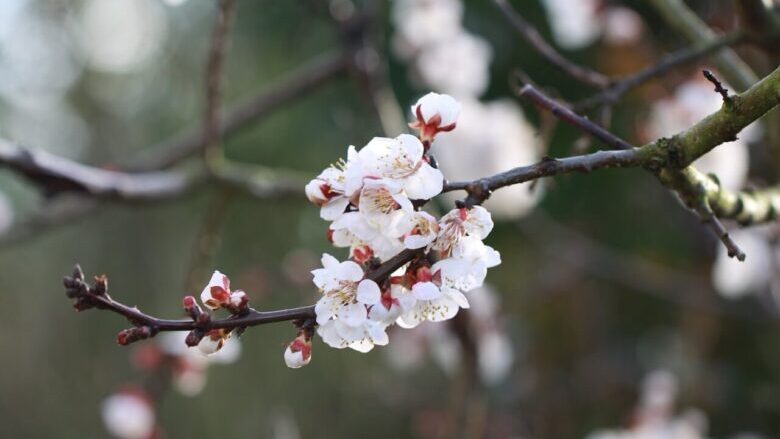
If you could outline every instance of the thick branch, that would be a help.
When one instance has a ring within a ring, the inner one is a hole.
[[[563,71],[569,76],[585,84],[598,88],[603,88],[609,85],[611,82],[610,78],[600,73],[586,67],[578,65],[570,61],[560,54],[549,44],[545,40],[533,25],[525,20],[506,0],[494,0],[494,3],[518,32],[522,38],[550,63]]]
[[[681,169],[687,166],[700,157],[722,143],[735,140],[737,135],[742,129],[762,116],[780,103],[780,66],[778,68],[742,94],[730,96],[730,105],[727,101],[721,109],[702,120],[689,129],[670,138],[660,139],[643,147],[643,153],[662,160],[661,166]]]
[[[661,139],[637,149],[618,137],[543,94],[528,84],[519,91],[519,95],[527,98],[572,125],[590,134],[608,145],[632,153],[626,162],[626,166],[639,165],[656,174],[660,181],[678,194],[685,204],[697,213],[702,221],[710,227],[727,248],[730,255],[743,260],[745,255],[731,239],[716,216],[733,217],[744,223],[752,223],[774,219],[776,215],[777,200],[773,191],[757,199],[743,192],[733,193],[721,190],[718,184],[710,179],[702,180],[698,171],[687,165],[719,144],[732,140],[741,129],[757,119],[780,102],[780,67],[771,74],[742,94],[728,98],[722,109],[699,122],[688,130],[669,139]],[[484,180],[463,184],[459,188],[469,191],[469,200],[488,198],[492,187]],[[519,168],[509,172],[523,175],[531,171]],[[612,164],[611,160],[603,159],[600,164]]]
[[[102,169],[85,165],[38,150],[30,150],[0,139],[0,166],[5,166],[23,175],[50,195],[68,192],[86,195],[93,199],[132,201],[158,201],[179,197],[198,187],[206,181],[207,176],[202,168],[183,171],[174,170],[145,172],[136,174]],[[305,183],[304,177],[290,171],[274,170],[259,166],[238,164],[219,159],[212,162],[212,181],[242,190],[255,197],[263,199],[298,194]]]
[[[203,180],[202,176],[191,172],[171,171],[149,172],[141,174],[130,174],[87,166],[40,150],[29,150],[0,138],[0,166],[5,166],[23,175],[40,187],[49,195],[65,192],[74,192],[87,194],[95,198],[133,200],[167,199],[182,195]]]

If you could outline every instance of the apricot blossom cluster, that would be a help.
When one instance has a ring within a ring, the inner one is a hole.
[[[438,219],[420,207],[443,191],[444,177],[427,151],[437,135],[455,129],[461,105],[451,96],[428,93],[411,107],[415,120],[409,126],[419,131],[419,137],[404,133],[395,138],[375,137],[358,151],[353,145],[348,148],[346,160],[341,160],[325,169],[305,187],[305,192],[310,201],[320,207],[320,217],[330,222],[328,237],[334,247],[349,248],[349,260],[341,261],[327,253],[322,256],[322,267],[312,271],[314,283],[322,294],[315,307],[317,332],[327,345],[337,348],[349,348],[366,353],[376,345],[386,345],[388,341],[387,328],[394,324],[408,329],[426,321],[437,322],[453,318],[460,308],[468,308],[467,292],[482,285],[488,269],[501,263],[499,253],[482,242],[492,229],[493,223],[489,212],[480,206],[460,206]],[[366,274],[406,249],[419,251],[419,255],[384,279],[371,279]],[[310,339],[303,331],[288,347],[285,357],[289,366],[300,367],[310,360]]]

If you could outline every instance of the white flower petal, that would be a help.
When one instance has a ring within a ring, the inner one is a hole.
[[[358,285],[357,292],[357,297],[358,301],[368,305],[372,305],[378,303],[381,297],[381,293],[379,287],[375,281],[366,279],[361,281]]]
[[[468,309],[470,306],[468,301],[466,297],[463,293],[458,290],[451,288],[445,288],[447,287],[441,289],[447,297],[455,302],[461,308]]]
[[[367,311],[365,305],[358,303],[350,303],[340,308],[338,312],[338,317],[340,321],[349,326],[354,327],[360,326],[367,318]]]
[[[339,196],[334,198],[322,205],[320,212],[320,217],[327,221],[332,221],[338,219],[344,212],[350,201],[345,197]]]
[[[426,163],[423,163],[416,172],[405,179],[404,184],[404,188],[409,198],[417,200],[430,199],[441,193],[443,186],[444,177],[441,171],[433,167]]]
[[[414,284],[412,288],[412,292],[417,300],[431,300],[439,298],[442,294],[440,290],[434,283],[430,282],[419,282]]]
[[[364,272],[362,268],[358,264],[353,261],[345,261],[340,263],[338,269],[336,270],[337,276],[340,280],[344,280],[348,281],[357,282],[361,280],[364,276]]]

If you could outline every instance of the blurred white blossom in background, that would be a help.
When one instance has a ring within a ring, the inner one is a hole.
[[[640,38],[643,30],[642,18],[634,11],[628,8],[619,6],[606,6],[602,0],[541,0],[546,10],[555,42],[564,49],[573,50],[580,49],[594,43],[599,37],[603,36],[606,43],[616,45],[623,45],[635,42]]]
[[[493,56],[493,49],[486,40],[469,32],[462,26],[463,4],[458,0],[397,0],[393,7],[393,21],[395,28],[393,47],[397,56],[408,63],[413,81],[422,87],[453,95],[461,101],[463,106],[457,129],[435,140],[432,150],[442,170],[450,181],[468,180],[498,173],[517,166],[528,165],[539,160],[542,148],[534,127],[526,120],[520,107],[512,101],[481,102],[479,98],[488,88],[490,81],[490,66]],[[537,191],[530,191],[528,183],[500,189],[484,204],[499,219],[509,219],[521,217],[537,204],[541,194]],[[448,194],[452,201],[460,194]]]
[[[776,272],[775,254],[777,250],[771,245],[768,226],[730,231],[733,238],[747,255],[745,261],[739,261],[734,258],[729,257],[724,246],[718,246],[716,259],[712,271],[712,281],[715,288],[721,295],[730,299],[737,299],[749,294],[765,292]]]
[[[184,343],[188,332],[166,332],[158,336],[158,344],[163,353],[175,358],[177,363],[173,371],[173,385],[177,391],[186,396],[194,396],[200,393],[206,385],[208,367],[212,364],[230,364],[238,360],[242,350],[240,340],[233,338],[227,340],[219,351],[211,355],[206,355],[196,347],[189,347]]]
[[[90,67],[100,72],[119,73],[132,72],[142,67],[159,53],[167,33],[167,25],[163,11],[158,2],[153,0],[116,1],[114,0],[89,0],[82,8],[78,27],[80,47]]]
[[[515,360],[515,352],[510,339],[499,319],[500,297],[490,286],[484,285],[469,293],[470,310],[469,315],[470,328],[476,339],[478,372],[481,379],[485,384],[492,385],[498,384],[508,377]],[[447,374],[453,374],[461,362],[462,352],[460,344],[453,332],[442,325],[422,324],[413,331],[394,331],[392,335],[393,341],[386,349],[386,358],[391,367],[403,373],[422,367],[429,357]]]
[[[664,370],[656,370],[647,375],[643,380],[638,404],[633,413],[631,425],[624,429],[620,428],[607,430],[599,430],[588,435],[586,439],[698,439],[706,437],[708,421],[704,413],[696,409],[686,409],[679,414],[675,414],[675,402],[678,396],[679,386],[677,379],[671,372]]]
[[[90,131],[88,126],[67,100],[67,93],[77,84],[83,70],[75,42],[63,22],[47,15],[45,10],[26,0],[9,0],[0,2],[0,97],[9,108],[0,119],[0,128],[6,136],[27,146],[42,148],[57,154],[75,158],[84,152],[90,138]]]
[[[547,12],[555,42],[562,47],[568,49],[578,49],[590,44],[598,38],[602,30],[599,17],[600,0],[543,0],[542,2]]]
[[[140,389],[128,388],[119,391],[105,399],[102,404],[101,411],[103,422],[110,434],[114,437],[121,439],[148,439],[153,437],[156,424],[156,418],[153,405],[148,395]]]

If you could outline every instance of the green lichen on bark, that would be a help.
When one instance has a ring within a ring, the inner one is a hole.
[[[719,110],[703,119],[690,128],[670,138],[663,138],[643,146],[640,153],[647,168],[657,167],[660,162],[665,167],[682,169],[722,143],[735,140],[739,132],[751,123],[758,119],[774,107],[780,102],[780,67],[745,92],[731,97],[729,104],[724,104]]]

